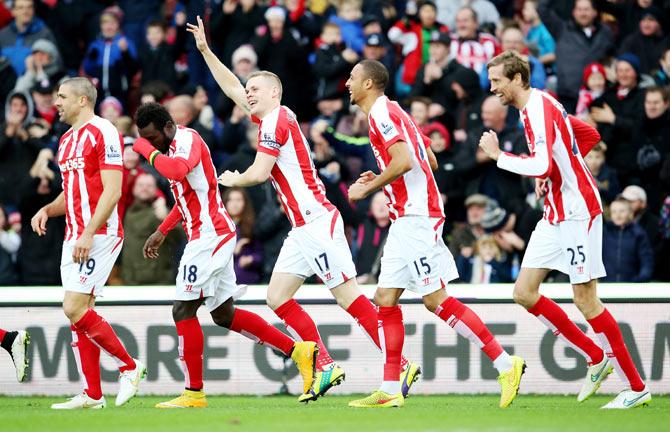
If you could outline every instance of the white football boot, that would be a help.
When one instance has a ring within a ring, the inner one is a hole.
[[[23,382],[26,377],[26,372],[28,368],[28,362],[26,354],[27,348],[30,342],[29,334],[25,331],[18,331],[18,334],[11,346],[10,351],[11,356],[16,369],[16,374],[18,382]]]
[[[630,389],[624,390],[617,395],[612,401],[601,407],[603,409],[628,409],[642,406],[646,406],[652,401],[651,393],[646,386],[642,391],[636,392]]]
[[[85,393],[81,393],[73,397],[67,401],[62,403],[56,403],[51,405],[51,409],[60,410],[88,409],[102,409],[106,407],[106,402],[103,395],[99,400],[93,399]]]
[[[116,398],[115,405],[118,406],[122,406],[137,394],[140,382],[145,379],[147,371],[143,363],[136,359],[135,358],[136,368],[132,370],[128,370],[124,372],[120,373],[119,380],[120,385],[119,388],[119,392]]]
[[[603,381],[612,373],[614,368],[609,362],[609,358],[605,355],[603,359],[600,363],[589,366],[584,382],[577,398],[578,402],[583,402],[595,393],[600,387]]]

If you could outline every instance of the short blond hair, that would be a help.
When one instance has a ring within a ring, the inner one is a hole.
[[[78,96],[83,96],[87,98],[88,103],[91,107],[95,106],[97,98],[97,90],[93,84],[88,78],[82,77],[74,77],[63,80],[60,85],[67,85],[72,88],[73,92]]]
[[[492,58],[487,64],[487,70],[498,65],[503,65],[503,75],[512,81],[517,74],[520,74],[523,86],[526,89],[530,87],[530,67],[528,61],[514,51],[508,50]]]
[[[259,71],[256,71],[250,74],[247,80],[247,82],[253,78],[258,77],[263,77],[270,80],[274,81],[279,90],[279,99],[281,100],[283,92],[283,87],[280,78],[275,73],[268,71],[263,70]]]

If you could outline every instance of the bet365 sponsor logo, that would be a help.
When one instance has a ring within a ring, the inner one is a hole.
[[[75,170],[84,169],[85,167],[85,159],[82,157],[78,157],[76,158],[72,158],[67,160],[59,165],[61,172],[66,172]]]

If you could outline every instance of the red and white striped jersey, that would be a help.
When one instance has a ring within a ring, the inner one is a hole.
[[[182,218],[182,224],[189,241],[201,238],[220,236],[235,232],[235,225],[225,209],[219,192],[216,171],[208,147],[199,134],[195,130],[178,125],[174,138],[169,147],[167,157],[185,160],[190,171],[182,181],[169,180],[170,187]]]
[[[122,152],[123,146],[122,136],[111,122],[95,115],[93,118],[76,130],[70,128],[61,138],[59,144],[57,158],[62,177],[62,181],[66,210],[66,225],[65,240],[75,240],[79,238],[90,221],[95,212],[98,202],[103,191],[103,187],[100,170],[123,170]],[[99,234],[123,237],[122,222],[116,205],[108,220],[95,233]]]
[[[547,193],[544,204],[544,217],[550,224],[556,224],[566,220],[588,220],[603,212],[597,185],[582,157],[567,113],[561,104],[548,94],[536,89],[532,89],[527,104],[520,112],[531,156],[518,156],[504,152],[499,157],[497,164],[500,168],[523,175],[549,179]]]
[[[277,157],[276,162],[271,172],[271,181],[278,195],[286,213],[293,227],[299,227],[336,208],[326,197],[325,187],[318,176],[311,157],[309,145],[301,130],[295,115],[290,109],[284,106],[279,106],[261,120],[252,116],[253,121],[259,123],[258,142],[258,151]]]
[[[486,65],[488,61],[501,52],[501,48],[497,39],[491,34],[479,32],[476,39],[460,39],[456,33],[451,35],[450,55],[456,59],[463,66],[473,69],[479,74]]]
[[[411,117],[395,102],[382,95],[375,101],[368,115],[371,146],[380,170],[385,170],[391,160],[388,150],[392,145],[399,141],[403,141],[409,151],[412,162],[412,169],[383,188],[389,209],[391,221],[406,215],[416,215],[443,218],[444,214],[442,199],[432,172],[426,151],[429,142],[424,141],[423,136]]]

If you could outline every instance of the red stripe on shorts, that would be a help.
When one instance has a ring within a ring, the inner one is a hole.
[[[236,232],[233,232],[226,234],[216,247],[210,256],[214,256],[219,249],[232,238],[236,236]]]

